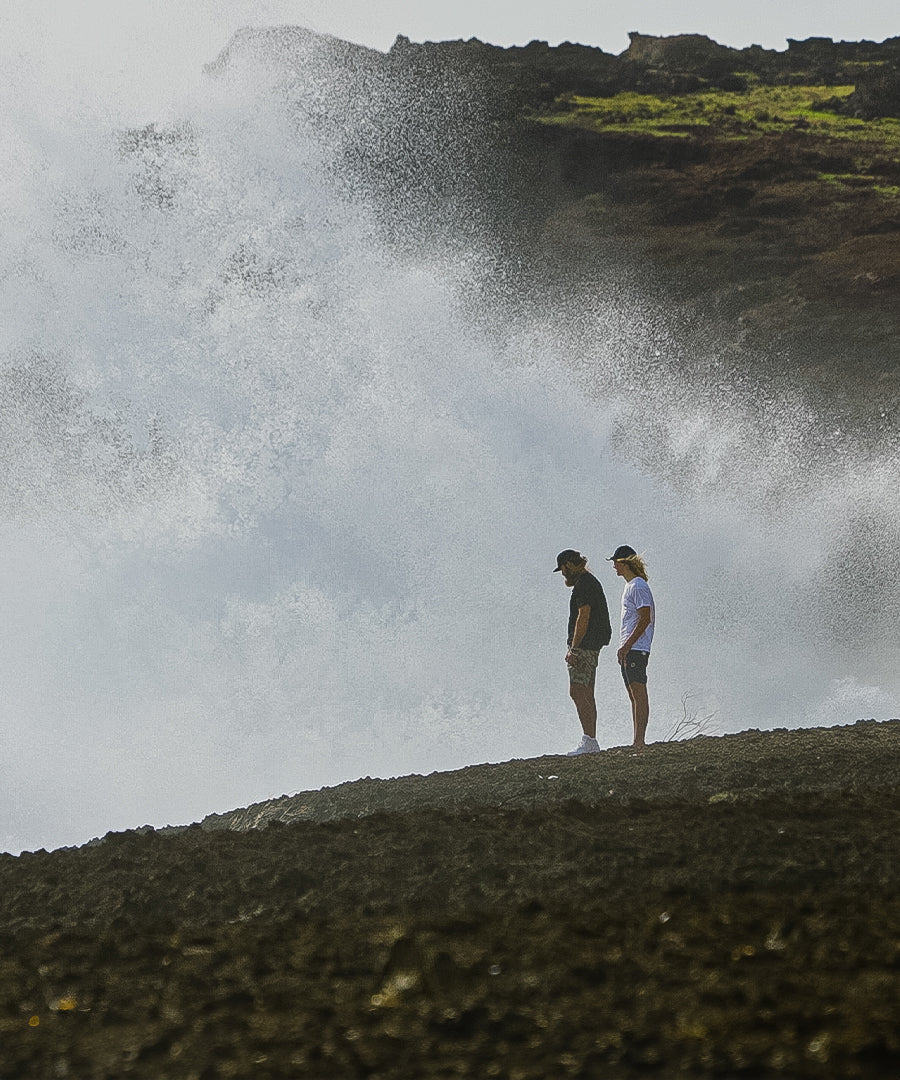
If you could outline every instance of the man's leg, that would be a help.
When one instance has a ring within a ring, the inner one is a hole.
[[[649,716],[649,707],[646,680],[648,653],[630,651],[626,656],[621,671],[631,705],[634,734],[632,747],[643,750],[646,744],[645,739]]]
[[[584,734],[592,738],[596,738],[596,728],[597,712],[593,681],[588,685],[570,682],[570,696],[575,704]]]
[[[628,683],[627,688],[631,702],[634,733],[634,740],[632,745],[640,750],[646,746],[645,738],[649,717],[649,704],[646,683]]]

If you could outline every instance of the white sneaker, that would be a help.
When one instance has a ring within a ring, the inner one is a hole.
[[[583,734],[581,743],[575,750],[568,752],[567,756],[575,756],[579,755],[599,752],[600,748],[595,738]]]

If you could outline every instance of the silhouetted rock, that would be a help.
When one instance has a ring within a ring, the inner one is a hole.
[[[705,35],[693,34],[659,37],[629,32],[630,44],[622,58],[631,63],[674,71],[705,73],[716,71],[733,71],[737,50],[720,45]]]

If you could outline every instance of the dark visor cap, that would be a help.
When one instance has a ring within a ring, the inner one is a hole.
[[[581,563],[584,557],[577,551],[570,549],[566,549],[558,554],[557,559],[557,567],[551,572],[557,572],[561,571],[562,567],[565,563]]]
[[[620,545],[606,561],[614,561],[628,558],[636,555],[637,553],[633,548],[627,545]]]

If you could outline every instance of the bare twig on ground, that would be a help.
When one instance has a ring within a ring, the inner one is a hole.
[[[681,697],[682,709],[682,715],[675,723],[662,741],[682,741],[692,739],[702,735],[707,735],[715,733],[716,711],[703,715],[699,715],[696,710],[690,710],[690,703],[693,696],[692,692],[686,691]]]

